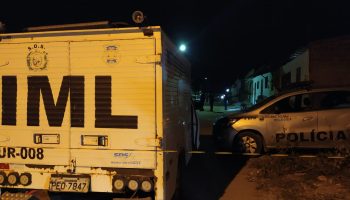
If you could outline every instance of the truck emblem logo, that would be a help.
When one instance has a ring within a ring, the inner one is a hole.
[[[114,157],[121,158],[128,158],[133,154],[131,153],[125,152],[123,153],[114,153]]]
[[[47,68],[48,59],[47,58],[47,53],[45,50],[44,46],[41,44],[42,45],[37,44],[33,44],[35,45],[28,47],[29,52],[27,56],[27,65],[29,69],[34,71],[43,70]]]
[[[115,45],[108,45],[110,46],[106,46],[104,52],[103,58],[105,63],[110,64],[117,64],[119,60],[119,54],[118,50],[119,50],[117,46]]]

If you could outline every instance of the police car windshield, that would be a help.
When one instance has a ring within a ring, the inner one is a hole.
[[[277,97],[276,95],[272,95],[272,96],[266,98],[260,101],[254,105],[251,105],[253,106],[247,108],[245,111],[252,111],[259,108],[264,105],[268,102]]]

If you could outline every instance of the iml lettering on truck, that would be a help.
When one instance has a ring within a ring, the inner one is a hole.
[[[56,127],[60,127],[62,124],[65,111],[69,95],[70,99],[70,121],[71,127],[84,127],[84,76],[64,76],[61,85],[58,97],[55,103],[48,76],[29,76],[27,79],[28,86],[27,103],[27,126],[40,126],[39,116],[40,104],[40,95],[42,98],[48,121],[49,126]],[[95,128],[120,128],[137,129],[138,125],[138,116],[112,115],[111,104],[111,92],[112,86],[111,82],[112,78],[111,76],[95,76]],[[17,98],[17,76],[2,76],[2,125],[16,126]]]

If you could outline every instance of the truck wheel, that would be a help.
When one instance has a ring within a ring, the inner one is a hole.
[[[243,132],[236,136],[235,142],[233,143],[234,147],[233,145],[234,152],[235,151],[239,153],[262,153],[263,149],[263,144],[261,136],[255,133],[251,132]]]

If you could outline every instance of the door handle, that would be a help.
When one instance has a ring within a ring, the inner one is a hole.
[[[303,121],[308,121],[313,119],[313,117],[305,117],[304,116]]]
[[[104,135],[82,135],[81,138],[81,145],[84,146],[108,146],[108,136]]]

